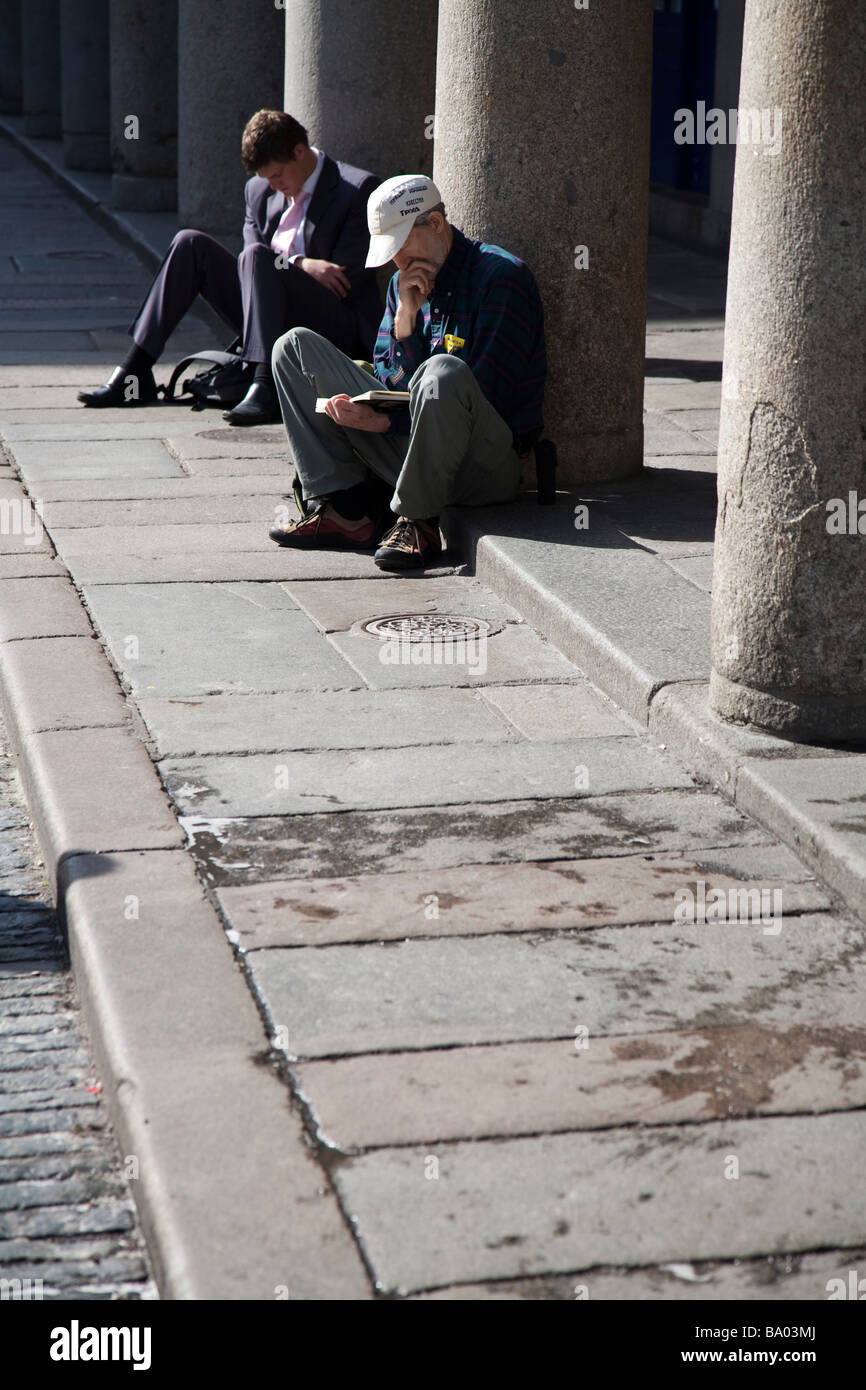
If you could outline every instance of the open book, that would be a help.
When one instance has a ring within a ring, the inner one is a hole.
[[[406,391],[394,391],[375,389],[351,397],[353,402],[367,404],[377,409],[389,409],[408,405],[410,400],[410,393]],[[316,413],[325,413],[325,407],[329,398],[316,398]]]

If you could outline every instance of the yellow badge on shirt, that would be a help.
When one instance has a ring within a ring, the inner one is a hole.
[[[465,346],[465,339],[452,334],[447,334],[444,338],[447,353],[451,353]]]

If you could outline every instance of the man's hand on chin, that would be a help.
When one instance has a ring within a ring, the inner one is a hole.
[[[397,308],[394,321],[394,337],[399,340],[409,336],[414,330],[418,311],[431,293],[436,280],[437,267],[430,262],[418,259],[411,261],[407,267],[400,270],[397,286]]]
[[[325,407],[325,413],[341,427],[357,429],[368,432],[383,433],[388,429],[389,423],[387,415],[366,404],[353,402],[346,393],[330,398]]]
[[[346,267],[321,259],[303,257],[297,263],[301,269],[311,276],[315,280],[340,298],[345,298],[351,289],[351,283],[346,273]]]

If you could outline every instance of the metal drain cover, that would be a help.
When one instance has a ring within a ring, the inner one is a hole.
[[[361,630],[369,636],[382,640],[387,639],[409,642],[467,643],[481,640],[499,631],[501,627],[486,620],[459,615],[432,612],[428,613],[393,614],[370,619],[361,623]]]

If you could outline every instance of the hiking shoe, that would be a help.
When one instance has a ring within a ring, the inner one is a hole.
[[[438,560],[442,551],[437,517],[414,521],[400,516],[396,523],[383,537],[380,547],[375,552],[374,561],[381,570],[400,571],[423,567]]]
[[[318,549],[363,550],[371,548],[376,542],[378,530],[371,518],[364,518],[355,524],[342,519],[329,504],[326,503],[308,514],[290,522],[285,526],[273,525],[269,531],[270,538],[281,546],[308,549]]]

